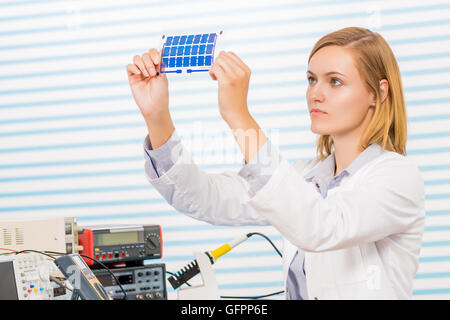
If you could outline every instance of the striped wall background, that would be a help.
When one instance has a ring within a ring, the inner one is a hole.
[[[147,130],[129,89],[125,68],[135,55],[161,45],[161,34],[189,30],[204,32],[225,31],[217,46],[236,52],[252,69],[248,106],[253,116],[289,160],[310,159],[315,155],[315,137],[309,130],[310,122],[305,98],[307,57],[315,42],[324,34],[348,26],[362,26],[381,33],[393,48],[401,69],[407,104],[409,124],[408,156],[417,163],[425,180],[427,221],[419,268],[414,284],[414,298],[419,299],[450,299],[450,1],[303,1],[233,0],[225,1],[137,0],[123,1],[1,0],[0,5],[0,219],[22,217],[77,216],[81,225],[104,223],[153,223],[162,225],[164,241],[164,261],[169,271],[176,271],[193,258],[193,252],[211,249],[246,232],[255,231],[264,232],[281,247],[281,235],[271,227],[216,227],[185,217],[166,204],[145,179],[142,146]],[[170,106],[177,130],[199,166],[210,173],[239,170],[243,159],[230,132],[220,117],[217,105],[217,85],[206,73],[186,76],[169,75]],[[259,295],[281,290],[283,285],[281,261],[269,244],[261,238],[254,237],[217,262],[215,270],[222,295]],[[169,298],[176,299],[176,292],[170,289]]]

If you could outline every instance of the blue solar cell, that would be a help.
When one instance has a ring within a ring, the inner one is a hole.
[[[198,66],[204,66],[204,62],[205,56],[198,56]]]
[[[216,35],[217,34],[214,33],[210,34],[208,39],[208,43],[213,43],[215,41]]]
[[[183,63],[183,57],[177,57],[176,60],[176,67],[182,67]]]
[[[161,72],[172,73],[181,73],[185,72],[190,73],[202,71],[206,71],[210,68],[214,61],[214,57],[215,43],[218,37],[218,33],[207,33],[203,34],[189,34],[167,37],[163,46],[161,68]],[[184,71],[180,68],[186,68]]]

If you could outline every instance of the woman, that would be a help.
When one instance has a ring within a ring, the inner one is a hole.
[[[247,163],[238,173],[209,174],[200,170],[193,162],[177,135],[169,113],[168,82],[165,74],[159,74],[161,53],[153,49],[141,56],[135,56],[134,63],[127,66],[128,77],[134,98],[145,119],[149,134],[145,141],[146,171],[149,181],[174,208],[194,218],[220,225],[273,225],[284,238],[283,256],[287,299],[411,299],[413,279],[418,267],[418,261],[425,220],[423,180],[416,166],[405,157],[406,133],[406,113],[399,69],[390,47],[381,36],[366,29],[353,27],[342,29],[324,36],[317,42],[309,56],[307,78],[309,83],[306,95],[311,118],[311,131],[319,135],[317,147],[318,156],[309,161],[287,162],[272,145],[248,111],[247,102],[250,69],[233,52],[220,52],[210,71],[211,78],[218,81],[218,93],[220,114],[232,130]]]

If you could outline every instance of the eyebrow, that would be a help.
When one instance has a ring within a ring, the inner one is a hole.
[[[343,76],[346,77],[345,75],[339,72],[335,71],[331,71],[324,74],[327,76],[333,74],[338,74]],[[309,73],[315,76],[315,75],[312,71],[308,70],[307,73]]]

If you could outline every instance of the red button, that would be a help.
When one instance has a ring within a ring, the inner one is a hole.
[[[103,253],[101,256],[102,259],[105,259],[106,257],[105,253],[104,255]]]
[[[125,252],[122,252],[121,255],[121,257],[125,257],[126,256]]]
[[[95,259],[99,260],[97,259],[99,259],[99,255],[97,253],[95,256]]]
[[[109,260],[110,259],[112,258],[112,254],[110,252],[108,255]]]

